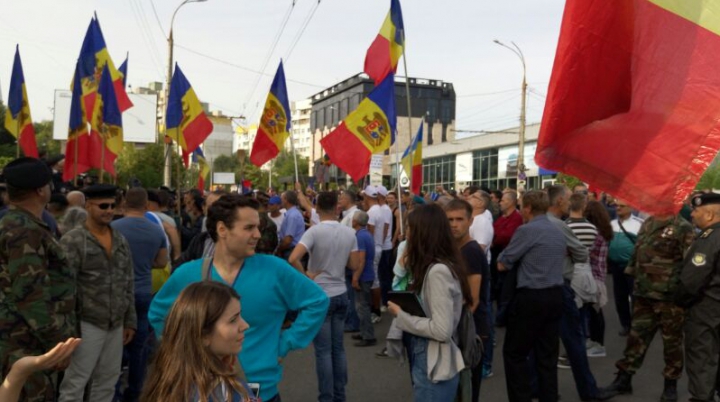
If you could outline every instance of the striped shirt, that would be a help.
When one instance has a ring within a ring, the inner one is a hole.
[[[545,214],[534,218],[517,229],[508,246],[498,257],[497,261],[502,264],[508,269],[517,269],[517,288],[542,289],[563,285],[563,271],[567,246],[564,234],[556,225],[552,223]]]
[[[594,225],[584,218],[568,218],[565,222],[570,228],[583,245],[590,249],[591,249],[593,245],[598,234],[597,229]]]

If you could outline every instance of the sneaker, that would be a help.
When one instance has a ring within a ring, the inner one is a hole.
[[[597,343],[589,339],[587,339],[586,342],[586,349],[590,349],[595,346],[598,345]]]
[[[360,340],[360,341],[355,343],[354,346],[359,347],[364,347],[373,346],[377,344],[377,340],[375,339],[371,339],[369,340]]]
[[[492,377],[494,374],[491,368],[484,366],[483,365],[482,372],[482,379],[486,379]]]
[[[376,352],[375,355],[376,357],[381,358],[388,358],[390,357],[387,352],[387,348],[383,348],[380,352]]]
[[[587,357],[606,357],[606,350],[604,346],[598,344],[587,350]]]
[[[363,340],[363,338],[361,334],[357,333],[358,334],[353,334],[351,337],[351,339],[356,340]]]
[[[382,313],[384,313],[388,311],[388,310],[387,306],[384,306],[384,305],[380,307],[381,314]]]
[[[558,358],[558,360],[557,367],[561,369],[569,369],[571,368],[570,363],[568,358],[564,356],[562,356]]]
[[[373,313],[372,315],[371,313],[371,322],[374,324],[380,323],[382,318],[380,318],[382,317]]]

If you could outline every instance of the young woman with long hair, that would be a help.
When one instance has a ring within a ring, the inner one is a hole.
[[[403,340],[407,350],[411,373],[415,402],[450,402],[454,400],[457,392],[460,371],[464,368],[462,356],[453,339],[461,315],[463,304],[472,305],[472,299],[466,273],[460,257],[459,250],[454,241],[446,214],[438,205],[422,205],[415,208],[408,216],[407,244],[405,266],[413,280],[409,289],[417,294],[421,301],[427,317],[413,316],[404,311],[395,303],[389,303],[389,311],[396,316],[396,326],[404,332]]]
[[[222,283],[213,281],[204,281],[191,284],[183,290],[169,312],[158,352],[153,363],[151,372],[146,382],[141,400],[145,402],[250,402],[255,401],[248,387],[241,379],[241,371],[237,356],[242,348],[245,330],[249,327],[240,315],[241,311],[240,297],[234,289]]]
[[[605,207],[599,201],[589,201],[586,207],[584,214],[585,218],[597,228],[598,235],[589,251],[590,257],[590,263],[592,270],[593,276],[598,286],[598,299],[597,303],[585,305],[584,307],[588,322],[590,341],[594,343],[587,351],[589,357],[602,357],[606,356],[604,344],[605,323],[602,308],[607,302],[607,290],[605,285],[605,281],[607,270],[607,259],[610,241],[613,237],[613,231],[610,221],[609,215]]]

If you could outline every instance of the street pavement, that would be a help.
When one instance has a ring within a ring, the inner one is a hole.
[[[374,353],[383,349],[380,341],[376,347],[359,348],[354,346],[349,334],[345,334],[345,347],[348,363],[347,401],[352,402],[358,401],[381,402],[412,401],[412,393],[408,365],[401,366],[397,360],[376,358]],[[307,349],[293,352],[285,359],[283,379],[279,387],[283,402],[306,402],[317,401],[317,380],[313,348],[311,344]],[[649,349],[642,367],[633,378],[634,394],[614,397],[612,401],[625,402],[657,402],[662,394],[664,381],[662,375],[664,365],[662,353],[662,337],[658,331]],[[614,364],[622,355],[625,345],[626,338],[618,336],[620,326],[612,299],[612,277],[608,274],[607,283],[610,300],[604,311],[606,323],[606,342],[607,358],[590,358],[590,365],[599,387],[605,387],[613,381],[616,370]],[[497,342],[493,367],[494,376],[482,381],[480,401],[507,401],[502,355],[504,329],[496,327],[496,336]],[[562,401],[580,401],[570,369],[558,369],[559,389]],[[375,327],[377,339],[382,339],[387,332],[392,316],[386,313],[381,322]],[[687,390],[687,379],[684,373],[678,383],[679,401],[686,401],[689,397]]]

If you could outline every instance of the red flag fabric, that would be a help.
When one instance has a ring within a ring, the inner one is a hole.
[[[567,0],[566,7],[539,137],[536,161],[542,167],[577,176],[595,189],[613,194],[639,209],[654,214],[676,213],[720,148],[720,70],[720,15],[709,10],[709,2],[665,0],[603,1]]]

